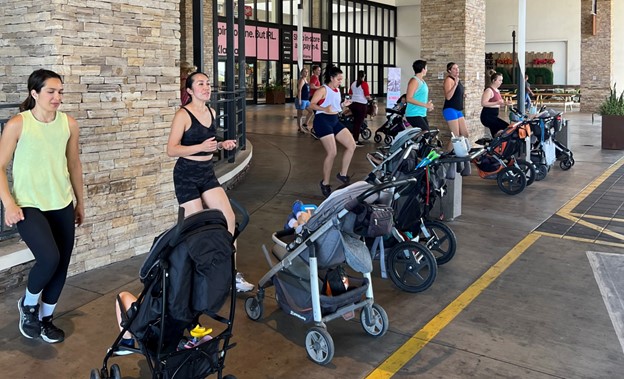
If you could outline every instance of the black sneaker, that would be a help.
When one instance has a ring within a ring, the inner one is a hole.
[[[324,197],[328,197],[331,193],[331,186],[329,185],[325,185],[323,184],[323,180],[321,180],[320,185],[321,191]]]
[[[310,131],[310,135],[317,140],[319,139],[313,127],[309,129]]]
[[[39,305],[31,306],[23,306],[23,297],[18,300],[18,308],[20,315],[19,325],[19,329],[23,336],[30,339],[39,338],[41,331],[41,323],[39,320]]]
[[[45,342],[50,343],[54,343],[63,342],[65,335],[64,331],[55,326],[52,322],[52,316],[48,316],[43,318],[41,322],[41,337]]]
[[[339,173],[337,173],[336,176],[336,178],[344,184],[346,184],[350,183],[350,177],[347,175],[342,175]]]

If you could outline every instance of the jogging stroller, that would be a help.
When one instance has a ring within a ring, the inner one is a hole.
[[[560,167],[564,170],[570,169],[574,164],[573,154],[568,148],[556,140],[556,132],[560,131],[565,121],[563,120],[562,113],[552,109],[545,109],[535,118],[528,121],[531,126],[532,133],[531,142],[531,161],[535,164],[537,171],[536,180],[541,180],[545,178],[550,169],[558,158],[560,161]]]
[[[355,318],[355,311],[360,310],[360,321],[365,332],[374,337],[384,336],[390,324],[385,310],[374,302],[371,278],[372,264],[371,255],[361,235],[382,235],[389,232],[392,222],[391,209],[371,204],[382,190],[407,184],[407,181],[373,186],[365,182],[357,182],[335,191],[319,206],[306,224],[296,232],[293,228],[272,234],[273,246],[270,253],[265,245],[263,251],[270,269],[259,281],[257,294],[245,300],[245,309],[249,318],[256,321],[262,318],[264,310],[265,289],[275,285],[275,294],[279,307],[286,313],[306,323],[314,323],[305,336],[305,348],[310,359],[319,365],[326,365],[332,360],[334,353],[334,344],[325,323],[340,317],[347,319]],[[353,273],[347,274],[342,267],[346,263]]]
[[[496,179],[499,188],[505,193],[511,195],[515,195],[521,193],[528,185],[532,184],[536,177],[535,166],[530,162],[519,158],[522,152],[524,142],[531,134],[531,129],[526,121],[521,121],[510,125],[504,130],[500,132],[492,139],[482,138],[475,143],[484,146],[470,149],[470,157],[477,167],[480,177],[487,179]]]
[[[406,129],[410,125],[404,119],[405,110],[407,106],[406,102],[399,101],[393,108],[386,108],[386,122],[381,127],[377,129],[374,136],[374,142],[379,143],[383,141],[389,146],[398,133]],[[405,95],[402,95],[400,99],[404,99]]]
[[[350,110],[348,111],[346,110],[338,114],[339,120],[345,127],[351,131],[353,131],[354,125],[354,117]],[[366,119],[364,119],[361,126],[360,131],[360,136],[365,140],[369,140],[372,133],[368,126]]]
[[[229,233],[224,215],[218,210],[205,210],[184,218],[184,210],[180,207],[177,224],[156,238],[139,274],[144,287],[138,298],[126,312],[122,312],[122,330],[104,357],[102,368],[91,370],[91,379],[109,378],[121,379],[120,367],[114,363],[108,371],[108,360],[120,351],[140,353],[145,356],[153,378],[164,379],[178,379],[203,378],[214,373],[221,379],[227,351],[235,345],[230,343],[235,310],[234,240],[247,224],[249,216],[242,207],[232,201],[235,208],[244,215],[241,225],[237,225],[234,237]],[[212,337],[208,336],[189,345],[185,333],[197,326],[202,313],[224,325],[221,333]],[[140,348],[131,348],[120,344],[125,331],[130,331]],[[225,318],[217,314],[229,296],[229,316]],[[235,378],[229,374],[225,378]]]
[[[375,254],[379,251],[382,277],[387,277],[387,272],[397,287],[409,292],[420,292],[432,285],[437,272],[436,265],[448,263],[455,255],[457,242],[454,232],[443,222],[429,218],[429,214],[437,198],[444,196],[446,188],[446,179],[454,177],[455,164],[468,164],[470,157],[457,157],[451,154],[438,154],[439,142],[429,134],[436,134],[437,131],[419,133],[409,128],[394,141],[387,153],[387,158],[378,163],[373,160],[373,154],[369,154],[368,159],[374,168],[368,180],[372,182],[385,182],[414,177],[415,181],[399,193],[395,193],[391,198],[395,214],[395,225],[391,238],[377,238],[373,243],[372,250]],[[408,143],[402,143],[397,151],[401,154],[390,153],[401,143],[402,137],[414,136]],[[408,250],[414,258],[412,263],[406,266],[409,257]],[[385,253],[387,248],[391,248],[386,260]],[[383,156],[383,151],[379,151],[379,156]]]

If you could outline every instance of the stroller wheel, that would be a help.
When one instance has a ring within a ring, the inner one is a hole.
[[[497,175],[497,183],[499,188],[505,193],[510,195],[514,195],[518,194],[523,191],[526,187],[526,177],[524,173],[518,168],[513,166],[508,166],[501,170]]]
[[[100,370],[96,369],[92,369],[90,375],[90,379],[102,379],[102,376],[100,374]]]
[[[546,177],[548,173],[548,167],[544,164],[540,164],[536,165],[536,176],[535,180],[540,181],[546,178]]]
[[[245,310],[249,318],[254,321],[257,321],[262,318],[263,314],[263,303],[259,301],[255,296],[247,298],[245,302]]]
[[[560,161],[560,168],[565,171],[570,169],[575,163],[574,159],[571,157],[569,158],[565,158],[564,160]]]
[[[110,373],[109,378],[112,379],[120,379],[122,378],[119,366],[117,364],[113,364],[110,368]]]
[[[365,307],[363,308],[360,314],[360,318],[361,324],[365,332],[370,335],[374,337],[379,337],[384,335],[387,331],[389,327],[389,322],[387,314],[383,308],[377,304],[372,304],[371,308]]]
[[[414,293],[423,291],[430,287],[433,283],[437,274],[437,266],[435,258],[431,251],[421,244],[411,241],[405,241],[398,244],[393,248],[388,256],[387,266],[390,277],[394,284],[402,290],[408,292]]]
[[[335,347],[331,335],[323,328],[314,326],[306,333],[305,343],[306,351],[310,359],[320,365],[327,365],[333,358]]]
[[[449,262],[455,255],[457,243],[456,237],[452,229],[442,222],[435,220],[430,220],[421,225],[420,235],[422,239],[418,240],[428,248],[435,257],[437,265],[441,265]],[[430,237],[426,237],[424,233],[423,228],[427,231]]]
[[[384,142],[388,145],[392,144],[393,140],[393,137],[389,135],[388,135],[384,138]]]
[[[536,169],[534,164],[523,159],[516,159],[517,166],[525,173],[526,179],[526,186],[530,186],[535,180],[537,175]]]
[[[376,133],[374,137],[374,141],[377,143],[381,143],[383,139],[381,135]]]
[[[361,137],[365,140],[369,140],[371,136],[372,132],[367,128],[363,128],[360,133]]]

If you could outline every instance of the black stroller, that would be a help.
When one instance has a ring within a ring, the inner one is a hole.
[[[383,141],[388,145],[392,144],[393,140],[397,135],[400,132],[406,129],[409,124],[404,120],[404,116],[407,105],[407,103],[400,100],[393,108],[386,108],[386,122],[379,128],[375,131],[374,142],[379,143]],[[400,97],[400,99],[405,99],[405,94]]]
[[[349,111],[345,110],[344,112],[339,113],[339,121],[347,128],[351,131],[353,131],[354,125],[354,118],[353,114]],[[369,140],[372,133],[370,129],[366,120],[363,120],[360,130],[360,136],[365,140]]]
[[[393,221],[391,208],[379,208],[368,203],[376,198],[380,192],[393,187],[406,185],[409,181],[399,181],[378,186],[373,186],[365,182],[357,182],[333,192],[318,208],[306,224],[299,230],[290,229],[274,233],[272,237],[274,244],[270,253],[264,245],[263,252],[271,269],[260,279],[256,296],[250,297],[245,301],[245,309],[249,318],[256,321],[262,318],[264,310],[265,289],[275,285],[276,300],[284,312],[306,323],[315,323],[306,333],[305,346],[309,358],[317,364],[326,365],[332,360],[334,353],[333,339],[327,330],[325,323],[340,317],[350,319],[355,317],[355,311],[360,310],[360,322],[365,332],[374,337],[384,336],[390,324],[385,310],[374,302],[371,278],[372,262],[370,252],[361,237],[365,235],[381,235],[389,233]],[[342,265],[346,263],[353,271],[363,274],[357,276],[346,273]],[[331,282],[335,274],[339,274],[337,289]]]
[[[556,139],[556,133],[560,131],[563,125],[566,122],[563,118],[562,113],[552,109],[543,109],[537,117],[526,121],[530,124],[533,135],[531,139],[532,140],[530,156],[531,160],[535,165],[537,170],[537,175],[536,180],[543,180],[556,160],[560,160],[560,166],[563,171],[570,169],[575,163],[572,152],[564,145]]]
[[[248,215],[242,207],[232,201],[233,206],[244,216],[241,224],[237,225],[234,237],[228,232],[226,219],[220,210],[205,210],[184,218],[184,210],[180,208],[177,224],[157,237],[140,271],[140,278],[145,288],[127,312],[122,312],[122,330],[105,355],[101,369],[92,369],[90,379],[121,379],[120,367],[115,363],[108,370],[108,360],[120,351],[140,353],[145,356],[153,378],[164,379],[200,379],[214,373],[221,379],[227,351],[236,345],[230,343],[235,310],[234,241],[248,223]],[[189,344],[186,332],[197,326],[202,313],[224,325],[220,334]],[[119,344],[125,332],[130,331],[139,345],[138,349]],[[230,296],[229,316],[225,318],[217,314]],[[231,374],[225,378],[234,378]]]
[[[366,157],[374,168],[367,180],[372,183],[389,182],[413,177],[415,181],[400,192],[390,196],[395,213],[395,225],[391,238],[378,238],[373,241],[371,251],[379,254],[382,278],[389,276],[396,286],[405,291],[412,292],[421,292],[433,285],[437,272],[436,265],[446,264],[455,256],[457,241],[454,233],[445,223],[428,217],[436,199],[444,195],[446,187],[446,178],[454,177],[455,164],[468,164],[469,157],[457,157],[451,154],[438,155],[440,144],[436,137],[438,130],[420,132],[419,128],[410,128],[399,134],[388,149],[382,149]],[[386,258],[385,250],[389,251]]]

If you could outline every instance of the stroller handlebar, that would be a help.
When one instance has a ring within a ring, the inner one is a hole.
[[[236,209],[241,215],[242,216],[242,220],[238,223],[237,223],[235,232],[234,237],[234,239],[245,229],[249,222],[249,214],[245,208],[239,203],[233,199],[229,199],[231,206]]]
[[[367,198],[373,195],[390,188],[401,188],[410,184],[414,183],[418,180],[410,176],[410,178],[402,179],[403,180],[392,181],[373,186],[356,197],[355,200],[359,203],[363,202]]]

